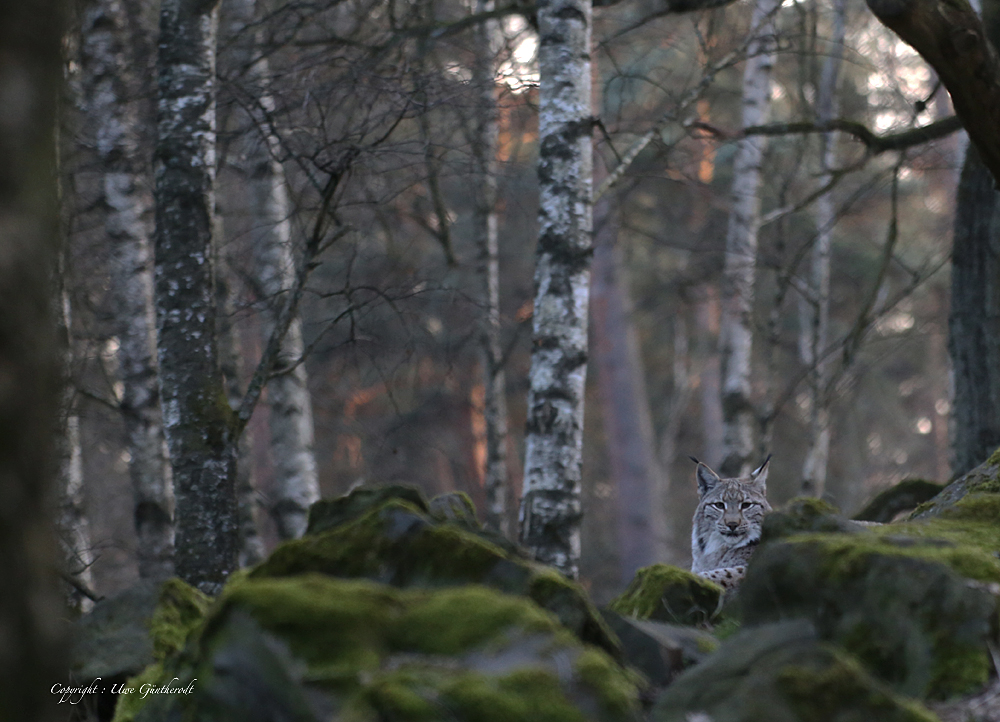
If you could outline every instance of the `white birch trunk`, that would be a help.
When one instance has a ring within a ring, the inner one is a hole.
[[[755,417],[751,393],[751,371],[753,328],[752,318],[760,210],[761,165],[765,146],[765,137],[755,136],[739,140],[734,161],[731,201],[722,284],[722,315],[720,332],[723,422],[723,458],[719,472],[724,476],[737,476],[748,472],[754,449],[753,440]],[[758,36],[749,46],[743,80],[742,127],[764,124],[769,111],[774,29],[770,20],[781,0],[759,0],[752,13],[752,29]]]
[[[507,420],[506,387],[500,329],[498,222],[496,207],[498,166],[496,158],[498,137],[497,85],[495,81],[498,29],[493,21],[485,21],[476,27],[476,46],[479,51],[472,69],[473,84],[479,95],[473,126],[472,149],[476,190],[473,218],[473,239],[478,252],[482,316],[481,340],[484,392],[484,418],[486,430],[486,465],[484,479],[486,501],[485,520],[487,527],[507,535],[506,497],[508,485],[507,456]],[[493,0],[475,0],[475,13],[490,12],[494,6]]]
[[[141,56],[134,46],[135,39],[122,3],[117,0],[94,0],[83,11],[82,64],[84,97],[89,117],[95,124],[96,147],[105,209],[105,229],[113,248],[110,267],[112,298],[120,343],[117,368],[123,387],[121,402],[133,493],[139,575],[144,578],[166,578],[173,574],[173,492],[160,415],[155,354],[155,309],[153,304],[152,229],[153,199],[146,181],[148,169],[139,135],[138,87],[137,78]]]
[[[284,337],[267,389],[268,416],[274,473],[270,510],[281,539],[298,538],[305,532],[309,506],[319,499],[319,485],[313,446],[314,434],[311,401],[305,364],[301,362],[304,350],[301,318],[296,314]],[[244,182],[251,213],[250,241],[254,256],[254,277],[267,302],[263,326],[265,338],[273,332],[277,310],[294,283],[296,273],[291,241],[290,210],[284,170],[275,157],[279,150],[278,139],[268,132],[264,119],[242,111],[239,125],[242,132],[240,165],[246,170]],[[270,93],[268,61],[255,50],[256,34],[246,30],[253,23],[256,0],[236,0],[228,10],[232,15],[232,35],[238,38],[234,60],[246,69],[244,75],[245,86],[265,112],[273,109],[273,99]]]
[[[71,379],[73,356],[70,297],[65,287],[65,267],[61,262],[57,281],[60,285],[56,302],[60,340],[62,347],[62,362],[64,381],[59,412],[59,425],[56,441],[59,482],[59,536],[66,574],[84,589],[93,590],[93,577],[91,569],[94,559],[88,520],[85,507],[83,463],[79,417],[76,412],[74,399],[75,395]],[[69,605],[80,614],[87,613],[94,603],[75,586],[69,591]]]
[[[817,235],[812,253],[808,283],[809,297],[802,300],[800,319],[802,335],[801,351],[802,361],[812,367],[809,382],[810,413],[809,444],[802,471],[802,493],[819,497],[823,495],[826,481],[830,441],[830,399],[827,392],[830,378],[829,362],[822,357],[827,345],[830,307],[830,264],[835,210],[832,191],[817,198],[815,212]],[[817,95],[817,122],[824,123],[837,117],[840,108],[837,90],[846,26],[846,0],[834,0],[830,47],[822,68]],[[832,170],[836,161],[836,132],[821,135],[821,173],[818,181],[821,187],[830,183]]]
[[[584,400],[587,353],[587,320],[591,255],[592,183],[590,38],[591,0],[541,0],[537,3],[540,79],[539,108],[539,239],[536,257],[533,341],[527,410],[524,486],[520,514],[520,539],[537,559],[555,567],[571,578],[577,578],[580,551],[581,477]]]

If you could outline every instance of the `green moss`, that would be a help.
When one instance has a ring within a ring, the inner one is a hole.
[[[609,609],[625,616],[684,624],[705,624],[716,614],[723,591],[721,587],[686,570],[663,564],[656,564],[640,569],[623,594],[609,604]]]
[[[949,634],[939,634],[935,641],[938,652],[932,664],[932,683],[928,693],[930,698],[946,698],[955,690],[973,690],[982,688],[988,680],[993,664],[987,649],[983,646],[975,647],[955,642]]]
[[[376,711],[378,720],[404,720],[408,722],[418,722],[440,720],[442,716],[441,706],[432,698],[437,696],[436,690],[420,675],[408,670],[398,670],[377,677],[361,696]]]
[[[942,519],[966,520],[994,525],[1000,524],[1000,494],[992,493],[984,493],[977,491],[962,498],[951,507],[943,511],[941,515]],[[1000,541],[1000,530],[998,533],[997,541]]]
[[[636,674],[628,672],[617,665],[605,654],[593,648],[584,651],[577,659],[575,665],[577,676],[597,693],[602,710],[607,714],[618,717],[626,717],[639,711],[638,687],[644,682]]]
[[[791,544],[822,544],[822,549],[820,574],[834,581],[855,577],[867,567],[869,558],[873,555],[895,556],[943,563],[962,576],[984,582],[1000,581],[1000,561],[990,553],[976,546],[961,544],[960,540],[967,540],[967,529],[949,528],[948,522],[936,521],[907,528],[894,526],[873,529],[871,532],[848,535],[826,534],[802,534],[786,540]],[[957,537],[955,541],[947,539],[953,534]]]
[[[573,632],[583,641],[600,647],[617,659],[621,659],[621,646],[617,637],[601,616],[579,584],[566,579],[563,575],[548,567],[540,565],[532,565],[530,578],[523,592],[538,605],[554,614],[562,624]]]
[[[726,616],[713,627],[712,632],[716,639],[722,641],[732,636],[741,629],[741,623],[738,617],[732,616]],[[706,650],[710,652],[715,650]]]
[[[821,668],[810,666],[786,666],[779,671],[776,677],[776,686],[800,719],[812,722],[840,719],[839,714],[845,707],[864,711],[871,719],[877,719],[881,722],[938,722],[932,713],[913,703],[896,697],[888,689],[876,684],[859,684],[859,680],[864,678],[864,672],[854,661],[840,654],[836,654],[831,664]]]
[[[455,523],[471,528],[478,529],[480,525],[477,519],[475,506],[468,494],[460,491],[456,491],[439,495],[433,498],[428,505],[431,516],[438,521]]]
[[[556,633],[560,626],[554,617],[524,599],[500,594],[484,587],[468,586],[442,590],[426,596],[416,604],[412,604],[407,612],[398,620],[390,641],[395,649],[447,655],[456,654],[496,637],[503,629],[512,627],[529,632]]]
[[[171,578],[162,585],[157,606],[149,622],[155,661],[161,662],[182,649],[189,634],[203,621],[211,600],[208,596],[177,578]]]
[[[120,694],[117,699],[115,710],[112,722],[132,722],[147,701],[139,691],[144,683],[156,685],[166,681],[163,667],[159,662],[149,666],[139,674],[128,679],[125,683],[125,688],[131,688],[134,692]]]
[[[223,593],[217,618],[224,618],[230,609],[238,608],[247,612],[266,630],[276,634],[286,641],[294,654],[309,664],[311,672],[320,676],[335,678],[377,668],[381,654],[385,652],[384,630],[394,625],[402,613],[403,607],[399,590],[360,580],[335,580],[319,575],[304,575],[290,579],[249,579],[239,584],[227,586]]]
[[[996,465],[1000,464],[1000,448],[997,448],[991,455],[987,460],[986,464],[992,465]]]
[[[497,678],[490,678],[473,674],[461,675],[449,681],[441,693],[442,703],[459,719],[480,722],[510,722],[514,720],[533,720],[539,722],[586,722],[583,712],[568,701],[555,675],[544,669],[528,669]]]
[[[333,499],[323,499],[310,506],[307,534],[317,534],[352,521],[393,499],[403,501],[420,512],[427,513],[429,506],[423,494],[417,488],[401,485],[388,485],[384,486],[363,486],[353,490],[349,494]]]

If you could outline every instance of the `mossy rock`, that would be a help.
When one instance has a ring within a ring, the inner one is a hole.
[[[598,649],[582,643],[553,616],[529,600],[475,585],[437,589],[402,589],[366,580],[335,579],[318,573],[282,578],[242,578],[230,583],[184,651],[164,663],[158,682],[177,678],[175,688],[196,680],[191,694],[155,695],[133,712],[135,722],[188,719],[249,722],[279,719],[300,722],[334,718],[354,722],[454,720],[458,722],[503,722],[520,719],[560,722],[612,722],[638,720],[640,680]]]
[[[311,505],[309,509],[306,534],[317,534],[350,522],[392,499],[397,499],[408,503],[424,513],[429,511],[428,502],[420,490],[414,487],[402,485],[384,485],[386,486],[359,487],[343,496],[332,499],[322,499]]]
[[[721,587],[689,571],[673,566],[662,564],[655,564],[638,570],[635,577],[623,593],[607,606],[610,610],[622,615],[643,620],[652,620],[684,625],[703,625],[712,620],[719,611],[723,592]]]
[[[940,516],[943,512],[953,506],[966,496],[972,494],[1000,494],[1000,448],[990,456],[987,461],[951,482],[938,494],[930,500],[919,505],[910,516],[910,520],[928,519]]]
[[[761,543],[805,532],[844,532],[849,533],[863,530],[863,526],[847,519],[841,514],[839,509],[828,502],[814,497],[798,497],[790,501],[781,508],[766,515],[762,525]]]
[[[891,522],[896,516],[905,511],[916,509],[919,505],[929,501],[944,489],[944,485],[920,479],[906,479],[876,495],[863,509],[854,516],[854,520],[884,523]]]
[[[684,670],[701,662],[719,646],[718,640],[706,631],[692,627],[639,619],[620,615],[610,610],[604,609],[601,614],[621,641],[625,663],[641,672],[654,688],[664,687]]]
[[[840,644],[896,690],[910,696],[944,698],[971,691],[985,684],[991,667],[987,643],[996,638],[997,603],[987,584],[1000,581],[1000,562],[985,549],[959,541],[962,531],[952,528],[949,540],[940,527],[949,524],[976,526],[970,522],[939,522],[933,525],[892,525],[857,534],[805,534],[765,544],[754,556],[740,590],[739,607],[744,624],[754,625],[786,618],[804,617],[812,621],[822,638]]]
[[[342,578],[365,578],[403,588],[431,588],[469,584],[482,584],[506,593],[524,595],[556,615],[564,625],[586,642],[597,645],[613,655],[620,653],[618,642],[580,586],[568,580],[549,567],[523,559],[471,530],[455,524],[436,522],[423,508],[397,496],[391,496],[353,520],[281,545],[265,561],[250,572],[252,578],[284,577],[314,572]]]
[[[877,720],[881,722],[937,722],[937,718],[916,702],[899,697],[887,687],[874,679],[856,662],[840,650],[817,640],[815,632],[806,621],[773,624],[742,631],[727,641],[705,661],[679,676],[658,699],[650,716],[651,722],[688,722],[705,719],[714,722],[845,722],[853,720]]]
[[[70,664],[70,669],[76,679],[88,681],[98,677],[109,679],[135,674],[154,661],[152,640],[149,633],[149,622],[154,613],[159,595],[159,583],[143,580],[113,597],[99,601],[90,612],[75,622]]]

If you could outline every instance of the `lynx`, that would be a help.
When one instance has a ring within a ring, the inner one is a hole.
[[[766,482],[770,455],[763,464],[744,478],[722,479],[704,463],[699,462],[696,471],[700,500],[693,519],[692,538],[692,571],[728,589],[734,588],[742,578],[747,563],[760,540],[762,519],[765,513],[771,510],[766,498]]]

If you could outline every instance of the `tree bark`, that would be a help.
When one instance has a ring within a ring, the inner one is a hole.
[[[832,190],[817,198],[814,215],[817,231],[808,280],[809,298],[804,298],[800,309],[801,337],[801,359],[811,370],[808,389],[810,401],[809,444],[802,472],[802,494],[822,497],[825,487],[831,435],[828,386],[830,379],[830,365],[824,354],[829,339],[830,289],[830,261],[834,226],[836,219]],[[846,26],[846,0],[835,0],[833,7],[833,23],[829,48],[822,67],[817,96],[817,122],[823,124],[837,117],[839,111],[838,84]],[[836,161],[836,134],[831,132],[821,135],[821,172],[817,183],[821,188],[830,184]]]
[[[176,497],[175,571],[182,579],[208,593],[216,593],[237,564],[239,541],[235,487],[238,423],[226,399],[217,352],[212,253],[215,165],[215,43],[217,28],[217,0],[166,0],[161,4],[158,67],[158,134],[155,158],[156,182],[155,297],[157,312],[159,375],[165,431],[170,453]]]
[[[65,247],[60,252],[56,277],[56,290],[54,307],[57,311],[57,332],[62,354],[63,386],[58,417],[59,422],[56,437],[56,455],[58,460],[59,516],[57,524],[65,572],[72,580],[68,594],[69,607],[79,614],[87,613],[92,607],[92,601],[79,590],[94,588],[91,567],[94,560],[89,525],[85,506],[83,460],[80,432],[80,421],[75,402],[75,389],[72,379],[73,360],[72,321],[70,298],[66,286]]]
[[[538,560],[552,565],[571,578],[577,578],[580,549],[581,479],[584,396],[587,355],[587,316],[592,245],[591,230],[592,167],[590,91],[591,0],[539,0],[538,5],[540,87],[539,98],[539,238],[536,255],[533,343],[527,409],[524,485],[520,514],[520,540]]]
[[[748,472],[754,449],[755,412],[751,394],[751,376],[754,291],[760,211],[761,164],[765,145],[764,137],[743,138],[738,144],[734,161],[730,211],[722,283],[722,314],[720,336],[722,374],[723,456],[720,472],[723,476],[738,476]],[[770,80],[773,63],[773,25],[770,19],[781,0],[762,0],[753,8],[752,27],[758,36],[749,46],[743,80],[742,127],[761,125],[766,119],[770,104]]]
[[[1000,57],[990,40],[993,34],[988,28],[1000,10],[995,2],[984,2],[982,21],[966,0],[867,0],[868,6],[879,20],[915,49],[934,69],[949,92],[957,114],[961,119],[984,164],[990,171],[996,183],[1000,184],[1000,135],[995,131],[1000,125]]]
[[[123,387],[121,406],[133,493],[139,575],[143,578],[166,578],[173,574],[173,491],[160,414],[156,362],[155,309],[153,301],[152,234],[153,198],[146,181],[149,169],[143,153],[144,139],[139,131],[143,114],[139,107],[142,54],[137,47],[137,32],[121,3],[114,0],[92,0],[82,12],[82,67],[84,102],[93,127],[105,214],[105,229],[112,246],[110,267],[112,300],[120,345],[118,353],[118,370]]]
[[[311,400],[306,369],[302,361],[304,347],[301,318],[297,312],[283,338],[267,389],[268,416],[274,473],[270,510],[281,539],[298,538],[305,532],[309,506],[319,499],[319,483],[313,447],[314,435]],[[266,338],[273,332],[278,308],[295,281],[296,271],[291,238],[290,209],[284,171],[276,157],[280,150],[279,141],[269,130],[266,117],[245,110],[240,113],[241,165],[246,171],[244,182],[250,201],[250,242],[254,257],[254,279],[266,300],[263,331]],[[254,103],[266,114],[273,110],[269,64],[257,48],[257,34],[251,31],[257,0],[238,0],[228,9],[232,14],[232,35],[237,38],[234,60],[245,69],[243,77],[245,88]]]
[[[476,191],[472,222],[474,243],[478,251],[482,326],[480,338],[484,379],[484,416],[486,436],[486,465],[484,481],[486,499],[485,522],[488,527],[505,535],[509,532],[507,528],[506,497],[508,487],[507,450],[508,439],[506,389],[500,319],[498,223],[497,206],[497,165],[498,117],[497,88],[495,78],[498,47],[497,39],[498,29],[492,21],[486,21],[478,25],[475,33],[477,53],[472,69],[472,82],[479,96],[473,121],[472,150]],[[475,12],[487,12],[493,9],[493,0],[477,0]]]
[[[66,714],[54,705],[48,689],[65,675],[62,633],[64,612],[55,580],[58,556],[53,527],[53,437],[59,400],[59,361],[54,330],[52,280],[60,241],[56,195],[56,104],[62,79],[61,46],[65,5],[58,0],[41,0],[31,3],[1,3],[0,12],[0,97],[3,111],[0,126],[0,324],[0,527],[0,566],[3,570],[4,589],[0,596],[0,680],[0,722],[62,720]]]
[[[951,306],[949,316],[949,348],[954,374],[954,456],[952,474],[961,475],[984,461],[1000,444],[1000,205],[991,172],[981,161],[975,146],[969,145],[958,188],[952,256]]]

